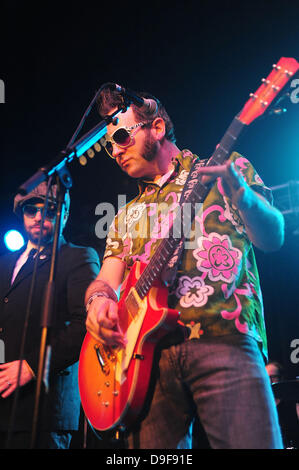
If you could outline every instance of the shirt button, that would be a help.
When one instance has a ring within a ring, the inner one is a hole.
[[[6,296],[3,301],[5,302],[3,303],[8,303],[8,299],[9,300]]]

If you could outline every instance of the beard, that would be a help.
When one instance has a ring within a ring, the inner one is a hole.
[[[40,230],[36,230],[32,231],[32,230],[25,227],[26,233],[28,238],[33,244],[38,245],[39,239],[40,237],[40,242],[41,246],[44,246],[52,241],[53,235],[53,231],[48,229],[43,229],[41,234]]]
[[[146,138],[144,142],[144,147],[141,153],[142,159],[143,157],[146,161],[150,162],[154,160],[157,154],[158,150],[158,142],[154,140],[152,136],[149,134]]]

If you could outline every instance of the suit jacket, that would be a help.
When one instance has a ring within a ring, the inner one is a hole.
[[[86,315],[84,305],[84,297],[87,287],[99,272],[100,265],[98,256],[94,248],[78,247],[61,239],[56,272],[53,316],[49,330],[49,339],[51,346],[51,353],[49,379],[49,391],[46,395],[42,389],[40,412],[41,430],[78,430],[80,403],[78,385],[78,362],[81,346],[86,332],[85,325]],[[22,251],[3,255],[0,259],[0,337],[5,352],[4,363],[20,359],[20,348],[24,327],[24,323],[34,267],[34,260],[25,264],[21,269],[11,286],[11,279],[15,264]],[[26,338],[24,357],[37,376],[41,336],[41,315],[44,297],[43,293],[49,277],[51,254],[51,246],[41,253],[37,268]],[[19,396],[14,431],[30,431],[32,427],[32,419],[35,399],[36,381],[33,380],[19,389]],[[7,431],[9,424],[14,394],[4,400],[0,395],[0,431]]]

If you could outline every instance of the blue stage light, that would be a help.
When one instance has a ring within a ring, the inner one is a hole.
[[[20,249],[25,244],[24,239],[21,233],[16,230],[9,230],[4,236],[4,242],[9,251],[16,251]]]

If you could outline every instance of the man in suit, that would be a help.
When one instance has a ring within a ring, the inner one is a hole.
[[[8,448],[29,448],[32,444],[32,427],[36,388],[36,380],[40,354],[41,332],[41,316],[43,304],[43,292],[49,278],[51,255],[57,204],[57,185],[52,186],[43,225],[42,213],[45,203],[47,188],[46,183],[42,183],[26,196],[17,195],[14,202],[14,212],[23,218],[24,228],[28,238],[27,247],[20,251],[3,255],[0,259],[0,290],[1,296],[0,319],[0,338],[4,344],[5,362],[0,365],[0,448],[7,447],[7,436],[10,436]],[[49,332],[51,351],[48,393],[42,388],[39,415],[38,438],[34,447],[43,448],[69,448],[72,432],[78,429],[80,409],[80,402],[77,378],[79,353],[85,333],[85,321],[84,294],[87,287],[96,276],[99,270],[99,257],[94,249],[87,247],[79,247],[67,242],[60,235],[55,285],[53,316]],[[28,299],[36,260],[37,265],[28,323],[26,329],[26,337],[22,359],[19,354],[24,331]],[[62,219],[62,232],[67,221],[70,203],[69,193],[66,193],[65,212]],[[18,401],[14,400],[18,388]]]

